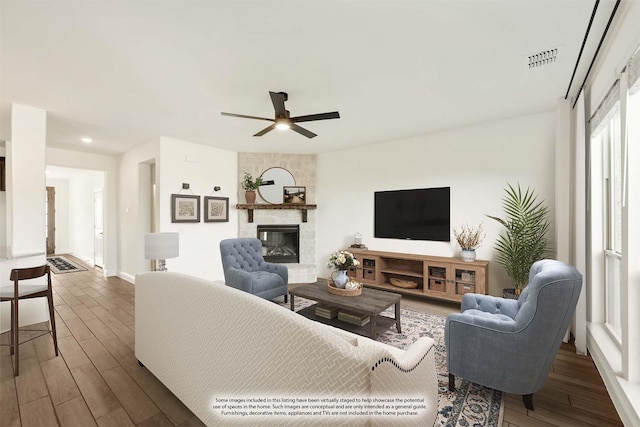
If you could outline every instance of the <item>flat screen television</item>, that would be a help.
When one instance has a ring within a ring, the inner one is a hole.
[[[407,239],[412,240],[443,241],[450,241],[450,187],[441,187],[437,188],[431,188],[374,192],[374,237],[379,238]]]

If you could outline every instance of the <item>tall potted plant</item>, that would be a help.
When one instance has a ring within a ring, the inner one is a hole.
[[[251,204],[255,203],[256,199],[256,195],[255,191],[262,183],[262,177],[259,177],[254,180],[251,174],[247,172],[244,172],[244,176],[243,180],[241,184],[242,187],[245,191],[245,198],[247,203]]]
[[[530,267],[537,261],[543,259],[551,253],[551,247],[546,235],[550,225],[548,217],[549,209],[543,201],[539,201],[533,189],[528,188],[523,192],[519,184],[515,189],[511,184],[507,184],[506,193],[502,205],[506,215],[504,219],[489,215],[487,216],[503,225],[505,231],[498,237],[495,247],[498,253],[497,260],[506,270],[507,274],[512,280],[515,287],[515,294],[519,295],[528,282]]]

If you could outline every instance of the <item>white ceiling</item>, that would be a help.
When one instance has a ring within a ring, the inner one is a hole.
[[[261,152],[317,153],[390,140],[517,115],[554,109],[559,99],[564,98],[595,2],[586,0],[300,1],[0,1],[0,140],[10,140],[10,105],[15,102],[48,110],[47,145],[116,155],[161,135],[238,151]],[[320,136],[310,140],[292,131],[273,131],[260,138],[251,136],[269,123],[221,116],[221,111],[258,116],[273,117],[268,90],[289,92],[287,107],[294,116],[338,110],[342,118],[301,124]],[[609,0],[601,4],[569,96],[576,95],[614,2]],[[556,47],[560,49],[557,63],[534,71],[527,71],[524,58],[529,54]],[[83,135],[94,138],[92,145],[80,142]]]

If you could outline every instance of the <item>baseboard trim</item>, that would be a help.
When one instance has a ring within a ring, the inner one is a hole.
[[[135,276],[121,271],[121,272],[118,273],[118,277],[129,282],[133,284],[135,284]]]
[[[88,258],[79,254],[77,254],[73,252],[70,253],[70,255],[75,257],[79,259],[90,266],[93,267],[95,266],[93,260],[94,259]]]
[[[605,384],[606,388],[617,411],[624,425],[629,425],[640,426],[640,407],[637,402],[640,402],[640,385],[631,383],[620,376],[621,364],[621,358],[616,345],[605,330],[603,326],[590,323],[587,330],[587,347],[598,370]]]

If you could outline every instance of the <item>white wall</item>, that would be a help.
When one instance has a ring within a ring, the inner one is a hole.
[[[95,238],[94,225],[95,220],[94,199],[95,191],[103,188],[104,184],[104,173],[99,171],[85,171],[85,172],[69,180],[69,244],[70,252],[75,256],[89,263],[94,263]]]
[[[7,181],[7,201],[11,215],[7,219],[7,226],[8,244],[12,246],[13,254],[20,254],[45,252],[46,244],[45,231],[45,163],[46,123],[46,111],[32,107],[12,103],[11,129],[12,135],[12,141],[8,143],[9,147],[7,159],[9,164],[9,177]]]
[[[162,137],[160,141],[160,161],[156,163],[156,174],[158,186],[159,232],[180,232],[180,257],[167,260],[167,268],[171,271],[182,272],[212,280],[224,279],[220,256],[219,243],[222,239],[238,237],[238,217],[236,209],[238,189],[237,170],[238,154],[234,152],[174,139]],[[201,195],[201,223],[171,223],[171,195],[180,193],[182,183],[190,183],[190,190],[182,190],[183,194]],[[203,223],[204,196],[210,196],[229,197],[229,222],[221,222]],[[221,186],[221,191],[213,192],[213,186]]]
[[[488,236],[477,251],[478,259],[494,260],[494,243],[501,230],[500,225],[484,215],[504,216],[501,204],[507,182],[531,187],[550,206],[553,231],[554,191],[555,111],[510,118],[474,126],[404,139],[349,150],[318,154],[317,201],[318,236],[317,259],[320,277],[328,277],[329,271],[324,267],[329,253],[353,244],[353,234],[362,232],[363,242],[370,249],[444,256],[459,256],[460,250],[453,236],[451,242],[410,241],[390,239],[377,239],[373,237],[374,191],[450,186],[451,190],[451,226],[484,223]],[[503,268],[493,261],[489,269],[489,294],[501,295],[503,288],[511,287]]]
[[[0,264],[0,286],[10,285],[9,274],[11,268],[21,268],[42,265],[45,261],[46,244],[45,231],[45,153],[46,131],[46,111],[25,105],[11,104],[11,131],[12,141],[6,143],[7,179],[6,203],[7,223],[6,233],[8,245],[14,255],[32,254],[32,256],[5,261]],[[34,298],[20,304],[19,326],[47,321],[48,317],[45,298]],[[0,332],[8,330],[10,302],[1,302],[0,307]],[[37,278],[37,285],[45,282],[44,278]]]
[[[58,254],[70,253],[71,251],[69,244],[69,181],[67,180],[47,179],[46,184],[49,187],[55,187],[55,252]]]
[[[104,257],[104,276],[115,276],[119,270],[118,261],[119,252],[117,226],[119,220],[118,215],[118,178],[117,159],[113,156],[100,155],[47,147],[46,152],[46,164],[48,165],[99,171],[104,172],[104,204],[105,208],[104,231],[105,250]],[[90,217],[93,219],[93,212]]]
[[[133,283],[142,262],[140,258],[144,245],[144,234],[150,230],[140,230],[140,218],[142,214],[140,204],[139,184],[140,180],[140,164],[158,162],[160,138],[148,142],[119,156],[119,164],[118,173],[119,177],[118,206],[119,230],[118,254],[119,266],[118,276]],[[149,206],[143,203],[142,209]],[[159,172],[156,167],[156,179]]]
[[[125,153],[119,157],[119,214],[120,222],[119,239],[119,276],[134,283],[136,273],[147,270],[150,264],[144,258],[144,235],[150,230],[151,206],[145,195],[141,195],[141,186],[149,184],[149,164],[155,163],[158,204],[158,232],[180,232],[180,257],[167,260],[167,268],[172,271],[186,273],[213,280],[222,279],[223,275],[219,252],[219,241],[225,238],[237,237],[238,226],[236,209],[238,188],[237,173],[237,153],[165,137],[160,137]],[[181,193],[182,183],[190,183],[190,190],[182,190],[184,194],[201,195],[201,223],[171,223],[171,194]],[[203,223],[204,196],[210,196],[229,197],[230,221],[223,223]],[[213,186],[221,186],[221,191],[213,193]]]

